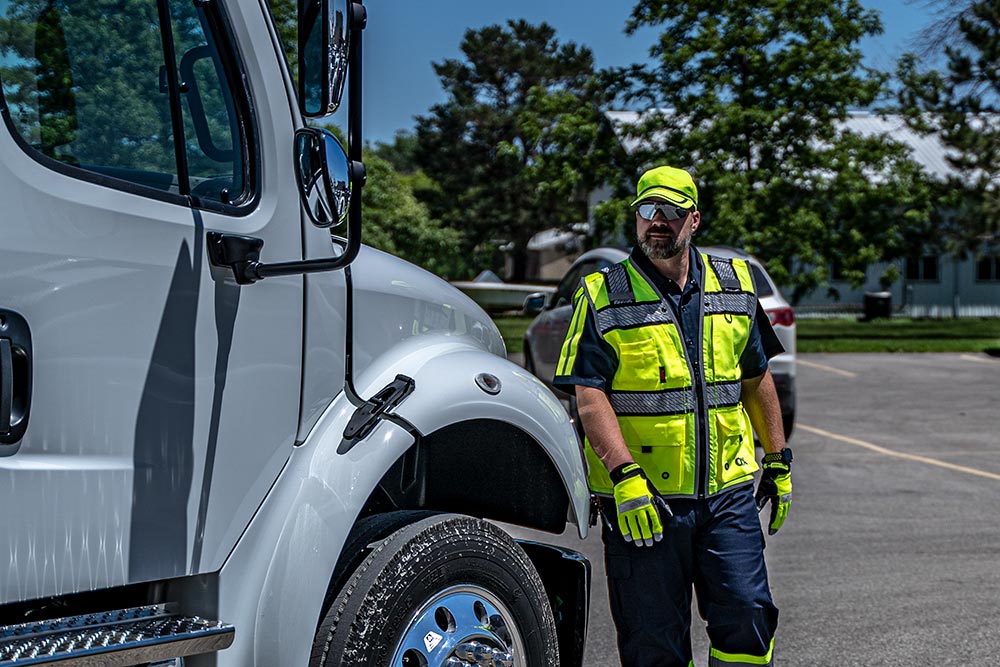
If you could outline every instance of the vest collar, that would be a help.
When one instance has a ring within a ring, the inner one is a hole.
[[[663,295],[671,294],[676,295],[681,294],[677,284],[662,274],[637,244],[631,249],[630,259],[637,268],[652,282],[654,287]],[[697,250],[692,244],[689,248],[689,272],[687,281],[684,289],[684,293],[701,289],[704,267],[701,256]]]

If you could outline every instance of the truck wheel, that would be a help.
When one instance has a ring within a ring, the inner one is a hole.
[[[487,666],[546,667],[559,664],[555,624],[541,579],[523,550],[507,534],[492,524],[471,517],[444,514],[426,518],[404,527],[381,542],[355,571],[329,608],[317,632],[310,662],[311,667],[464,667]]]

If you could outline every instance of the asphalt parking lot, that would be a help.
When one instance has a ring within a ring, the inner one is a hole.
[[[822,667],[897,666],[901,667],[992,666],[1000,661],[1000,359],[978,354],[815,354],[799,356],[797,426],[790,442],[795,454],[793,504],[783,531],[768,540],[766,557],[780,620],[775,652],[775,665]],[[607,601],[599,527],[583,542],[571,531],[557,537],[526,531],[513,531],[520,536],[556,542],[585,553],[595,568],[586,661],[587,667],[619,666]],[[707,664],[707,641],[695,618],[695,665]]]

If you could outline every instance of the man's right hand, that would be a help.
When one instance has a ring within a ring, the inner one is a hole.
[[[633,462],[624,464],[611,471],[611,479],[615,483],[613,492],[617,510],[619,528],[624,539],[628,542],[632,542],[637,546],[651,546],[662,539],[663,535],[662,525],[648,481],[639,465]]]

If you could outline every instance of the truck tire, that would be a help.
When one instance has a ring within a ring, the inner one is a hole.
[[[379,543],[396,531],[419,520],[440,514],[429,510],[399,510],[376,514],[358,520],[346,540],[333,574],[322,608],[324,612],[330,608],[335,598],[343,588],[350,577]],[[322,623],[322,617],[316,623]]]
[[[518,667],[548,667],[559,663],[555,624],[542,581],[524,551],[504,531],[482,520],[454,514],[443,514],[424,518],[398,530],[379,543],[347,581],[324,616],[315,638],[309,667],[442,667],[446,665],[510,665]]]

